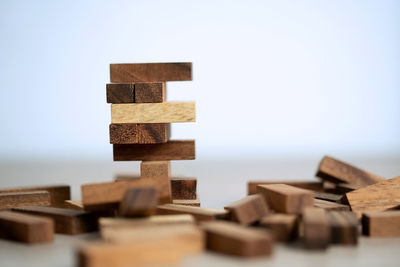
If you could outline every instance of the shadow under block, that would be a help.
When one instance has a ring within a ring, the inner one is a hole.
[[[198,198],[196,199],[174,199],[172,200],[172,204],[188,206],[194,206],[199,207],[201,206],[200,199]]]
[[[201,228],[206,232],[206,239],[207,249],[222,253],[245,257],[269,256],[272,252],[273,242],[271,236],[267,231],[259,229],[245,227],[231,222],[224,222],[221,221],[217,222],[206,222],[201,224]]]
[[[124,123],[120,124],[110,124],[109,128],[110,140],[110,144],[153,144],[166,143],[170,138],[171,133],[171,129],[170,124],[166,123],[142,124],[129,123],[125,124]]]
[[[169,141],[163,144],[139,144],[117,145],[113,145],[114,161],[152,161],[175,160],[195,160],[195,140],[177,140],[175,141]]]
[[[343,195],[336,194],[332,193],[324,192],[314,192],[314,197],[317,199],[319,199],[334,202],[340,203],[343,196]]]
[[[314,193],[311,191],[283,184],[271,184],[269,185],[258,185],[257,187],[258,191],[264,198],[269,208],[275,211],[282,213],[295,214],[301,214],[305,207],[313,206],[314,202]]]
[[[111,82],[121,83],[144,82],[154,82],[177,81],[192,81],[192,63],[188,62],[182,62],[180,63],[146,63],[124,64],[110,64],[110,78]]]
[[[107,103],[134,103],[135,101],[135,85],[132,83],[117,83],[113,84],[106,84]]]
[[[54,225],[51,219],[42,217],[24,214],[18,212],[8,211],[0,211],[0,238],[4,238],[12,240],[17,241],[28,243],[40,243],[51,242],[53,241]]]
[[[322,179],[335,183],[349,183],[357,185],[363,185],[365,186],[373,184],[384,181],[385,179],[374,174],[367,172],[348,164],[327,156],[325,156],[320,163],[317,171],[316,176]]]
[[[50,194],[46,191],[30,191],[28,192],[18,192],[4,193],[0,193],[0,209],[10,209],[15,207],[28,206],[34,205],[37,206],[50,206]]]
[[[319,208],[325,209],[326,210],[345,211],[350,211],[350,206],[341,204],[334,202],[319,199],[315,199],[314,202],[314,207]]]
[[[226,210],[230,211],[231,216],[231,220],[237,222],[242,225],[249,225],[258,221],[263,217],[268,214],[269,211],[267,205],[264,200],[262,196],[258,194],[254,194],[256,195],[251,195],[246,197],[231,204],[225,207]]]
[[[120,123],[168,123],[191,122],[196,122],[195,107],[195,102],[164,102],[162,103],[148,103],[126,104],[111,104],[111,121],[113,124]]]
[[[41,191],[43,190],[49,192],[50,196],[50,198],[51,206],[58,207],[64,207],[64,201],[70,199],[70,186],[68,185],[48,185],[44,186],[40,186],[26,187],[16,188],[0,189],[0,193],[20,192],[37,191]]]
[[[275,181],[259,180],[256,180],[252,181],[248,181],[248,195],[255,194],[257,193],[257,187],[258,185],[279,184],[285,184],[304,189],[315,191],[324,191],[323,185],[324,184],[320,182],[300,181]]]
[[[269,214],[260,219],[259,226],[264,227],[270,231],[276,241],[285,242],[291,241],[295,239],[298,235],[298,216],[293,214],[279,214],[277,213],[273,214]]]
[[[341,244],[356,245],[358,242],[358,222],[357,215],[350,211],[327,211],[327,216],[331,231],[331,243],[336,244]]]
[[[363,214],[362,219],[362,228],[363,234],[372,237],[400,237],[400,210],[392,210],[394,211],[374,212],[368,212]]]
[[[336,194],[344,194],[355,190],[358,189],[362,188],[363,186],[351,184],[345,183],[339,183],[341,184],[336,184],[335,190],[334,188]]]
[[[142,161],[140,165],[140,168],[141,178],[166,177],[165,178],[169,179],[170,177],[170,161]]]
[[[54,220],[55,226],[55,232],[63,234],[73,235],[95,231],[98,229],[97,217],[91,213],[84,211],[69,209],[51,207],[30,206],[26,207],[13,208],[14,211],[26,213],[39,216],[48,217]]]
[[[196,200],[197,198],[197,179],[195,178],[177,178],[175,177],[170,179],[171,181],[171,196],[173,200],[177,200],[181,199],[186,200],[191,200],[189,199]]]
[[[158,103],[165,102],[166,100],[166,86],[165,82],[154,82],[152,83],[136,83],[135,86],[135,103]]]
[[[128,188],[125,193],[123,198],[119,206],[119,214],[124,217],[147,216],[153,215],[156,211],[158,203],[158,194],[157,190],[153,187],[142,187],[138,188]]]
[[[323,249],[327,248],[330,243],[330,227],[328,219],[325,210],[317,208],[306,208],[303,214],[304,239],[305,244],[307,248],[312,249]]]
[[[229,212],[226,210],[213,209],[190,206],[187,206],[172,204],[159,205],[157,209],[157,214],[160,215],[186,214],[189,214],[193,216],[197,222],[202,221],[208,221],[220,219],[224,219],[228,218]]]

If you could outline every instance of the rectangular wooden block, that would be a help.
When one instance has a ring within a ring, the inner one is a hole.
[[[172,204],[188,206],[194,206],[199,207],[201,206],[200,199],[198,198],[196,199],[174,199],[172,200]]]
[[[258,191],[264,198],[266,202],[271,209],[281,213],[299,214],[303,211],[305,207],[313,206],[314,202],[314,195],[312,191],[307,190],[283,184],[271,184],[269,185],[261,185],[257,186]]]
[[[158,206],[157,210],[157,214],[160,215],[186,214],[189,214],[193,216],[198,222],[201,221],[207,221],[219,219],[224,219],[228,218],[228,216],[229,212],[225,210],[213,209],[190,206],[187,206],[171,204],[165,204],[163,205]]]
[[[52,207],[30,206],[25,207],[20,207],[12,209],[18,212],[26,213],[39,216],[47,217],[53,219],[55,224],[55,232],[58,233],[73,235],[95,231],[98,229],[97,218],[91,213],[79,210],[59,208]]]
[[[276,241],[285,242],[291,241],[296,239],[298,235],[298,216],[293,214],[281,214],[277,213],[273,214],[271,213],[261,218],[259,225],[268,229],[271,233]]]
[[[195,102],[164,102],[162,103],[146,103],[124,104],[111,104],[111,121],[113,124],[120,123],[168,123],[191,122],[196,122],[195,109]]]
[[[169,141],[163,144],[155,144],[151,145],[147,144],[140,144],[118,145],[113,145],[114,161],[152,161],[175,160],[191,160],[195,159],[195,140],[180,140],[178,141]]]
[[[170,161],[142,161],[140,165],[140,168],[141,178],[166,177],[165,178],[169,179],[170,177]],[[170,183],[170,181],[167,182]]]
[[[330,227],[328,219],[325,210],[317,208],[306,208],[303,213],[304,240],[306,247],[310,249],[323,249],[327,248],[330,243],[331,238]]]
[[[323,209],[327,210],[346,211],[350,211],[350,206],[341,204],[334,202],[319,199],[315,199],[314,202],[314,207]]]
[[[135,84],[131,83],[116,83],[112,84],[106,84],[107,103],[134,103],[135,101]]]
[[[333,202],[340,203],[341,203],[341,198],[342,200],[343,195],[336,194],[332,193],[324,192],[314,192],[314,197],[317,199],[319,199]]]
[[[180,225],[187,224],[191,225],[195,224],[195,220],[193,216],[186,214],[181,215],[158,215],[146,217],[136,218],[100,218],[99,221],[100,230],[102,231],[107,228],[115,228],[119,229],[132,228],[137,228],[150,227],[164,225]]]
[[[248,228],[231,222],[221,222],[206,222],[201,224],[202,229],[206,232],[207,248],[210,250],[222,253],[245,257],[268,256],[272,254],[273,241],[269,233],[265,230]]]
[[[335,183],[348,183],[367,186],[373,184],[384,181],[384,178],[378,176],[355,167],[349,164],[340,161],[335,159],[328,156],[325,156],[320,163],[317,171],[316,176],[328,181]]]
[[[123,83],[140,82],[154,82],[177,81],[192,81],[192,63],[188,62],[182,62],[180,63],[147,63],[125,64],[110,64],[110,78],[111,82]]]
[[[119,215],[127,217],[132,217],[149,216],[155,214],[158,203],[158,193],[155,187],[140,187],[138,188],[128,188],[125,193],[123,198],[119,206]]]
[[[350,211],[327,211],[327,216],[331,231],[331,243],[335,244],[339,244],[356,245],[358,242],[358,222],[357,215]]]
[[[279,181],[259,180],[255,180],[253,181],[248,181],[248,195],[255,194],[257,193],[257,186],[259,185],[280,184],[284,184],[304,189],[306,189],[314,191],[322,191],[324,190],[322,182],[301,181]]]
[[[46,191],[31,191],[29,192],[18,192],[4,193],[0,193],[0,209],[8,209],[16,207],[25,206],[35,205],[40,206],[50,206],[50,194]]]
[[[390,210],[392,211],[376,212],[368,212],[363,214],[362,219],[362,228],[363,234],[373,237],[400,237],[400,210]]]
[[[30,215],[22,214],[17,212],[9,211],[0,211],[0,238],[4,238],[17,241],[28,243],[39,243],[52,242],[53,240],[54,225],[52,219]]]
[[[231,204],[225,207],[226,210],[230,211],[231,215],[231,220],[243,225],[249,225],[258,221],[263,217],[269,213],[268,207],[262,196],[258,194],[254,194],[256,195],[251,195],[246,197]]]
[[[136,83],[135,86],[135,103],[158,103],[165,102],[166,100],[166,86],[165,82],[154,82],[152,83]]]
[[[171,180],[171,196],[173,200],[178,200],[180,199],[189,200],[191,199],[196,200],[197,196],[197,179],[195,178],[182,178],[172,177]]]
[[[169,140],[171,133],[171,129],[170,124],[166,123],[142,124],[133,124],[130,123],[126,124],[110,124],[109,128],[110,138],[110,144],[154,144],[165,143]]]

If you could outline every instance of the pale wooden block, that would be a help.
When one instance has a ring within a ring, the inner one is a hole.
[[[99,218],[100,231],[106,228],[128,228],[137,227],[135,228],[144,227],[149,227],[163,225],[178,225],[187,224],[191,225],[195,223],[195,219],[192,215],[185,214],[181,215],[157,215],[148,217],[140,218]]]

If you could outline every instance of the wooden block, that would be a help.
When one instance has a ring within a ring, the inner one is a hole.
[[[268,185],[261,185],[257,186],[258,191],[264,198],[269,207],[273,210],[283,213],[299,214],[303,211],[305,207],[313,206],[314,200],[314,195],[312,191],[307,190],[288,185],[282,184],[272,184]]]
[[[324,192],[314,192],[314,196],[316,199],[320,199],[333,202],[340,203],[341,203],[341,198],[342,200],[343,195],[336,194],[332,193]]]
[[[350,183],[358,185],[363,185],[365,186],[377,183],[385,180],[385,179],[374,174],[364,171],[353,166],[330,157],[325,156],[320,163],[316,175],[322,179],[335,183]]]
[[[199,198],[195,199],[174,199],[172,200],[172,204],[188,206],[193,206],[200,207],[201,203]]]
[[[166,86],[165,82],[154,82],[152,83],[136,83],[135,86],[135,103],[158,103],[165,102],[166,98]]]
[[[140,82],[154,82],[177,81],[192,81],[192,63],[186,62],[180,63],[147,63],[125,64],[110,64],[110,78],[111,82],[123,83]]]
[[[39,186],[27,187],[16,188],[0,189],[0,193],[22,192],[35,191],[45,191],[49,192],[50,196],[51,206],[58,207],[64,207],[64,201],[70,199],[70,186],[68,185],[47,185],[43,186]]]
[[[327,248],[330,242],[331,237],[330,236],[330,228],[327,216],[325,210],[317,208],[306,208],[303,213],[304,240],[306,247],[310,249],[323,249]]]
[[[123,173],[119,173],[115,175],[114,180],[115,181],[119,181],[132,180],[136,180],[141,178],[140,175],[141,174],[135,174]]]
[[[272,254],[273,241],[269,233],[265,230],[248,228],[231,222],[224,222],[220,221],[218,222],[206,222],[201,224],[202,229],[206,232],[207,248],[210,250],[222,253],[245,257],[268,256]]]
[[[226,219],[228,216],[229,212],[225,210],[213,209],[190,206],[187,206],[171,204],[166,204],[158,206],[157,210],[157,214],[160,215],[184,214],[189,214],[193,216],[198,222],[201,221],[207,221],[219,219]]]
[[[226,210],[230,211],[231,215],[231,219],[236,222],[243,225],[249,225],[258,221],[263,217],[269,213],[269,211],[266,203],[261,195],[257,194],[251,195],[246,197],[231,204],[225,207]]]
[[[284,184],[289,185],[300,188],[315,191],[324,191],[323,184],[320,182],[300,181],[269,181],[256,180],[252,181],[248,181],[248,195],[255,194],[257,193],[257,186],[259,185],[280,184]]]
[[[12,209],[15,211],[46,217],[53,219],[55,224],[55,232],[58,233],[73,235],[95,231],[98,229],[97,218],[92,214],[88,212],[71,209],[58,208],[52,207],[29,206],[25,207],[20,207]]]
[[[331,235],[331,243],[335,244],[339,244],[356,245],[358,242],[358,222],[357,215],[350,211],[330,211],[326,213],[330,227]]]
[[[191,199],[196,200],[197,196],[197,179],[195,178],[181,178],[173,177],[175,178],[171,178],[171,196],[173,200],[178,200],[180,199],[189,200]]]
[[[142,161],[140,165],[141,178],[142,178],[165,177],[169,179],[170,175],[170,161]]]
[[[65,207],[63,207],[67,209],[84,210],[83,204],[81,200],[65,200]]]
[[[265,216],[260,219],[259,225],[268,229],[271,233],[276,241],[285,242],[292,241],[297,238],[298,234],[298,216],[293,214],[277,214],[279,213],[272,214],[272,213]]]
[[[110,144],[153,144],[166,143],[169,139],[171,134],[171,130],[170,124],[166,123],[142,124],[126,123],[128,124],[110,124],[109,128],[110,136]]]
[[[118,145],[113,145],[114,161],[152,161],[175,160],[191,160],[195,159],[195,140],[180,140],[178,141],[169,141],[163,144],[155,144],[151,145],[147,144],[140,144]]]
[[[120,229],[129,228],[135,228],[150,227],[164,225],[180,225],[185,224],[194,225],[195,221],[193,216],[188,214],[184,214],[182,215],[158,215],[146,217],[136,218],[100,218],[99,221],[100,230],[102,231],[106,228],[116,228]]]
[[[319,199],[315,199],[314,202],[314,207],[323,209],[327,210],[344,211],[350,211],[350,206],[341,204],[334,202]]]
[[[0,211],[0,237],[12,240],[28,243],[39,243],[52,242],[53,240],[54,225],[51,219],[30,215],[22,214],[17,212],[9,211]]]
[[[337,184],[335,188],[335,192],[338,194],[345,194],[349,192],[354,191],[354,190],[362,188],[363,186],[353,184],[343,183],[339,183],[341,184]]]
[[[376,212],[368,212],[363,214],[362,219],[362,228],[363,234],[373,237],[400,237],[400,210],[390,210],[392,211]]]
[[[119,214],[126,217],[132,217],[149,216],[155,214],[158,203],[158,193],[155,187],[141,187],[139,188],[128,188],[125,193],[123,198],[119,206]]]
[[[35,205],[40,206],[49,206],[50,204],[50,194],[46,191],[32,191],[28,192],[18,192],[4,193],[0,193],[0,210],[3,209],[9,209],[15,207]]]
[[[162,103],[152,103],[118,104],[111,104],[111,120],[113,124],[120,123],[167,123],[190,122],[195,122],[195,102],[164,102]]]
[[[107,103],[134,103],[135,101],[135,84],[131,83],[113,83],[111,84],[107,84],[106,86],[107,98]]]

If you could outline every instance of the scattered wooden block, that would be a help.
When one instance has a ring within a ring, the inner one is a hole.
[[[327,212],[327,216],[330,227],[331,235],[331,243],[335,244],[339,244],[356,245],[358,242],[358,222],[357,215],[350,211],[331,211]]]
[[[50,194],[46,191],[32,191],[28,192],[18,192],[4,193],[0,193],[0,210],[3,209],[9,209],[15,207],[34,205],[41,206],[49,206],[50,204]]]
[[[309,206],[313,206],[314,200],[314,195],[312,191],[307,190],[283,184],[271,184],[269,185],[261,185],[257,186],[258,191],[264,198],[269,207],[273,210],[283,213],[291,213],[298,214],[302,212],[304,208]]]
[[[188,81],[192,80],[192,63],[186,62],[180,63],[147,63],[125,64],[110,64],[110,78],[111,82],[123,83],[142,82],[149,82],[182,81]]]
[[[23,207],[13,208],[14,211],[26,213],[34,215],[48,217],[54,220],[55,226],[55,232],[58,233],[73,235],[90,232],[94,231],[98,229],[97,218],[92,214],[88,212],[70,209],[58,208],[52,207],[30,206]]]
[[[194,199],[174,199],[172,200],[172,204],[188,206],[194,206],[199,207],[201,206],[200,199],[198,198]]]
[[[350,206],[341,204],[334,202],[319,199],[315,199],[314,202],[314,207],[319,208],[326,209],[324,210],[341,211],[350,211]]]
[[[271,233],[276,241],[285,242],[291,241],[298,237],[298,216],[293,214],[280,214],[276,213],[274,214],[269,214],[261,218],[259,223],[261,227],[267,228]]]
[[[65,207],[63,207],[67,209],[84,210],[83,204],[81,200],[65,200]]]
[[[166,123],[142,124],[129,123],[125,124],[110,124],[109,128],[110,138],[110,144],[154,144],[165,143],[169,140],[171,133],[170,124]]]
[[[256,195],[251,195],[246,197],[231,204],[225,207],[226,210],[230,211],[231,215],[231,219],[236,222],[243,225],[249,225],[258,221],[263,217],[269,213],[268,208],[262,196],[258,194],[254,194]]]
[[[314,197],[317,199],[319,199],[333,202],[340,203],[343,196],[343,195],[336,194],[332,193],[324,192],[314,192]]]
[[[51,219],[30,215],[22,214],[17,212],[9,211],[0,211],[0,237],[12,240],[28,243],[36,243],[53,242],[53,237],[54,227],[53,222]]]
[[[327,216],[325,210],[317,208],[306,208],[303,213],[304,240],[307,248],[312,249],[323,249],[327,248],[330,242],[331,237],[330,236],[330,228]]]
[[[148,103],[126,104],[111,104],[111,120],[113,124],[120,123],[167,123],[190,122],[195,122],[195,102],[164,102],[162,103]]]
[[[353,166],[330,157],[325,156],[320,163],[316,175],[322,179],[335,183],[348,183],[367,186],[373,184],[384,181],[385,179],[374,174],[364,171]]]
[[[335,188],[335,192],[338,194],[345,194],[352,191],[362,188],[363,186],[353,184],[345,183],[338,183]]]
[[[185,224],[194,225],[195,221],[193,216],[188,214],[184,214],[182,215],[158,215],[146,217],[136,218],[100,218],[99,221],[100,230],[102,231],[106,228],[116,228],[120,229],[129,228],[135,228],[150,227],[164,225],[180,225]]]
[[[142,161],[140,165],[141,178],[166,177],[165,178],[169,179],[170,177],[170,161]]]
[[[231,222],[206,222],[201,224],[202,229],[206,232],[207,249],[222,253],[245,257],[268,256],[272,254],[272,239],[269,233],[265,230],[248,228]]]
[[[228,218],[228,216],[229,212],[225,210],[213,209],[190,206],[187,206],[171,204],[164,204],[166,205],[162,205],[158,206],[157,210],[157,214],[160,215],[184,214],[189,214],[193,216],[198,222],[201,221],[207,221],[219,219],[224,219]]]
[[[154,82],[152,83],[136,83],[135,86],[135,103],[160,103],[165,101],[166,99],[166,86],[165,82]]]
[[[195,140],[181,140],[179,141],[169,141],[163,144],[151,144],[153,145],[144,144],[113,145],[114,161],[134,161],[143,160],[147,161],[178,160],[191,160],[195,159]]]
[[[135,101],[135,84],[131,83],[112,83],[106,85],[107,103],[134,103]]]
[[[280,184],[284,184],[304,189],[306,189],[314,191],[323,191],[323,184],[320,182],[300,181],[265,181],[260,180],[256,181],[249,181],[248,184],[248,195],[255,194],[257,193],[257,186],[259,185]]]
[[[156,210],[158,203],[158,194],[157,190],[153,187],[143,187],[139,188],[128,188],[125,193],[119,207],[119,214],[126,217],[145,216],[149,216],[154,214]]]
[[[173,200],[177,200],[181,199],[185,200],[189,200],[191,199],[196,200],[197,196],[197,179],[195,178],[171,178],[171,196]]]
[[[368,212],[363,214],[362,219],[362,228],[363,234],[373,237],[400,237],[400,210],[390,210],[392,211],[376,212]]]

